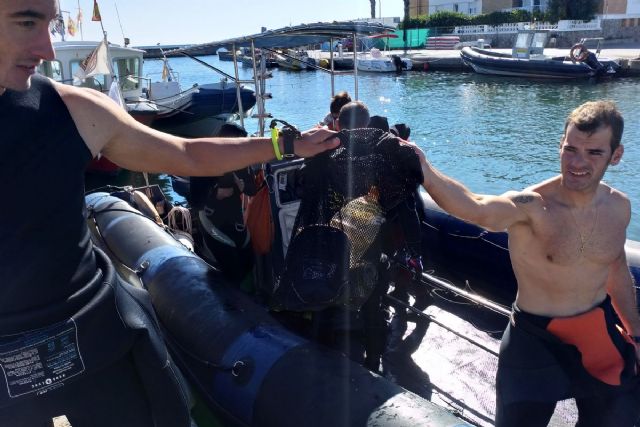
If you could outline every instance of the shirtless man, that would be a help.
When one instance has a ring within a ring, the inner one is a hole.
[[[552,415],[557,401],[571,397],[577,398],[580,426],[633,426],[638,417],[638,372],[640,328],[634,284],[627,265],[624,247],[627,227],[630,221],[630,203],[625,194],[601,182],[608,166],[619,164],[624,150],[620,143],[623,130],[623,118],[611,101],[584,103],[568,116],[560,146],[561,174],[519,192],[508,192],[500,196],[474,194],[460,183],[444,175],[427,162],[423,153],[416,149],[423,165],[424,187],[441,207],[455,216],[494,231],[508,230],[511,261],[519,285],[511,321],[502,340],[497,378],[496,426],[545,426]],[[614,308],[625,331],[616,330]]]
[[[217,138],[185,139],[165,134],[141,125],[103,94],[96,91],[56,83],[34,73],[41,61],[54,59],[48,24],[58,13],[55,0],[1,0],[0,11],[0,181],[7,184],[3,195],[17,207],[0,212],[0,333],[0,426],[49,426],[53,417],[64,415],[73,426],[137,426],[174,427],[190,425],[188,392],[164,345],[145,291],[120,283],[108,258],[92,244],[84,213],[84,171],[90,159],[100,153],[125,169],[193,176],[214,176],[273,159],[275,149],[305,157],[336,147],[340,142],[327,129],[313,129],[291,144],[264,138]]]

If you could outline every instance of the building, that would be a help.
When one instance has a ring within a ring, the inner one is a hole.
[[[432,14],[441,11],[447,11],[458,12],[471,15],[484,14],[506,9],[513,8],[513,0],[415,0],[409,3],[422,3],[422,7],[428,9],[428,14]],[[544,0],[522,0],[525,1],[546,1]],[[410,5],[410,13],[413,10]]]
[[[531,12],[538,11],[544,12],[548,6],[549,0],[410,0],[409,5],[410,18],[412,18],[422,15],[427,15],[435,13],[439,11],[449,11],[458,12],[471,15],[484,14],[500,10],[523,9]],[[640,18],[640,0],[600,0],[600,4],[598,8],[598,14],[611,19]]]

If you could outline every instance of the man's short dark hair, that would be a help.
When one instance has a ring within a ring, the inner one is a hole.
[[[617,149],[620,144],[624,127],[624,119],[613,101],[592,101],[584,103],[572,111],[566,119],[565,124],[563,138],[566,134],[568,126],[572,124],[580,131],[590,135],[604,127],[610,127],[612,134],[610,145],[612,154]]]
[[[371,116],[369,122],[368,127],[370,128],[374,128],[379,129],[385,132],[389,132],[390,128],[389,127],[388,119],[384,116],[374,115],[375,116]]]
[[[342,107],[352,101],[349,95],[346,91],[342,91],[335,95],[332,99],[330,106],[330,113],[337,116],[339,113]]]
[[[365,128],[368,126],[370,118],[368,109],[365,104],[359,101],[356,101],[345,104],[340,111],[339,117],[340,129],[350,129]]]

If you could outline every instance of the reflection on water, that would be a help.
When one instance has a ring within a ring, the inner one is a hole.
[[[626,119],[624,136],[625,152],[623,162],[607,171],[605,180],[627,194],[631,199],[634,212],[629,230],[629,237],[640,241],[640,175],[635,172],[640,162],[640,116],[637,102],[640,97],[639,80],[628,78],[598,82],[554,82],[484,76],[473,73],[412,72],[399,75],[362,74],[359,78],[359,98],[367,104],[372,114],[387,115],[390,123],[404,122],[412,128],[411,139],[425,150],[430,161],[444,172],[464,182],[474,191],[482,193],[501,193],[511,189],[520,189],[559,173],[558,147],[567,114],[578,105],[588,100],[609,99],[615,100]],[[303,129],[312,127],[327,114],[330,98],[331,79],[328,74],[314,71],[294,72],[275,69],[266,89],[274,96],[267,103],[267,111],[277,118],[285,119]],[[217,81],[218,75],[188,58],[171,58],[172,67],[179,72],[184,86]],[[335,76],[335,91],[346,90],[354,94],[354,76]],[[233,63],[219,61],[215,55],[201,59],[233,75]],[[158,60],[146,60],[145,73],[161,72],[162,63]],[[257,131],[257,119],[248,119],[245,124],[250,133]],[[251,70],[240,68],[240,78],[252,79]]]

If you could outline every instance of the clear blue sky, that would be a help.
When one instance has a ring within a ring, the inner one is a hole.
[[[370,17],[370,0],[185,0],[179,1],[157,0],[97,0],[105,29],[111,42],[122,44],[124,35],[130,38],[132,45],[140,45],[202,43],[258,33],[262,26],[272,29],[305,23],[339,21]],[[83,40],[101,40],[102,34],[99,22],[91,22],[93,0],[59,0],[61,10],[70,12],[75,21],[79,4],[83,12]],[[403,16],[403,0],[376,0],[376,17],[381,9],[382,17]],[[75,37],[66,36],[68,40],[81,40],[79,32]],[[65,23],[69,15],[64,13]],[[56,36],[55,40],[60,40],[60,36]]]

